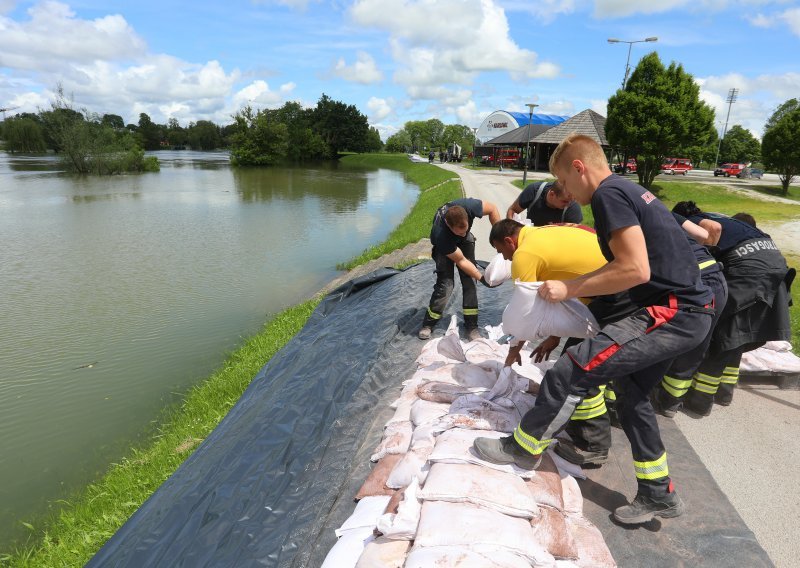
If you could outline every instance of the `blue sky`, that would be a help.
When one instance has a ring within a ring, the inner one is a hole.
[[[61,84],[79,109],[122,115],[126,122],[136,122],[142,111],[161,124],[174,117],[183,125],[204,118],[224,125],[242,105],[274,109],[290,99],[312,107],[323,93],[358,107],[385,138],[409,120],[435,119],[476,127],[492,110],[526,111],[525,103],[538,103],[536,112],[571,115],[590,107],[605,116],[607,99],[622,83],[629,45],[608,43],[606,39],[638,40],[655,35],[659,41],[632,45],[631,68],[647,53],[655,49],[664,63],[679,62],[700,84],[702,99],[716,109],[719,131],[727,113],[725,98],[730,88],[740,89],[728,125],[740,124],[760,138],[764,123],[778,105],[800,93],[800,0],[667,0],[663,1],[593,0],[506,1],[502,0],[249,0],[174,0],[125,2],[88,0],[34,1],[0,0],[0,107],[20,107],[14,113],[48,107],[55,86]]]

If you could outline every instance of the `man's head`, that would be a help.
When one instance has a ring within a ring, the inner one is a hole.
[[[548,189],[545,197],[547,205],[552,208],[562,210],[569,206],[573,201],[572,197],[568,195],[563,189],[557,180]]]
[[[455,205],[448,208],[444,217],[446,224],[451,231],[458,236],[465,237],[469,230],[469,219],[466,211],[462,206]]]
[[[732,216],[732,218],[747,223],[753,227],[757,227],[755,218],[751,215],[744,212],[740,212]]]
[[[586,205],[590,203],[592,195],[601,181],[611,174],[606,157],[600,145],[588,136],[573,133],[566,137],[557,147],[551,156],[549,165],[551,174],[556,177],[561,187],[568,197],[575,199],[580,205]]]
[[[498,253],[502,254],[504,259],[511,260],[517,248],[519,234],[524,225],[512,219],[504,219],[492,225],[489,238],[490,244],[496,249]]]
[[[680,215],[687,218],[692,216],[701,214],[702,212],[700,208],[692,201],[680,201],[673,207],[672,212]]]

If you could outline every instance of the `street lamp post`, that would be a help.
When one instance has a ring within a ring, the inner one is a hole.
[[[523,182],[523,188],[526,184],[528,165],[529,157],[530,135],[530,129],[532,120],[532,116],[534,108],[540,105],[531,103],[530,103],[526,103],[526,105],[529,109],[529,120],[527,128],[526,143],[526,149],[524,165]]]
[[[477,139],[477,128],[474,127],[472,128],[473,132],[473,167],[477,166],[476,165],[476,161]]]
[[[608,43],[627,43],[629,46],[626,64],[625,73],[622,84],[622,88],[624,91],[630,71],[630,64],[629,66],[632,45],[635,43],[648,42],[654,42],[659,39],[656,37],[649,37],[642,40],[634,40],[630,41],[613,38],[607,39]]]

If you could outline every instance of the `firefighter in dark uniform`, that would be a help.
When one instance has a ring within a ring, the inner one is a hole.
[[[717,213],[703,213],[692,200],[676,204],[674,211],[707,230],[709,234],[706,244],[723,266],[729,292],[728,300],[715,328],[706,358],[693,378],[693,382],[684,402],[685,407],[701,415],[709,415],[714,403],[730,405],[739,375],[739,366],[742,354],[772,340],[789,340],[791,336],[791,323],[788,308],[790,304],[790,287],[795,275],[795,269],[789,269],[784,258],[770,236],[748,223]]]
[[[540,181],[530,184],[523,189],[519,196],[508,209],[506,218],[511,219],[517,214],[527,210],[527,218],[536,226],[559,223],[570,223],[581,224],[583,217],[580,205],[566,195],[560,186],[555,182]]]
[[[701,281],[697,262],[684,234],[668,210],[651,192],[611,172],[602,148],[588,136],[573,134],[564,139],[551,156],[550,169],[566,192],[583,205],[591,204],[599,243],[608,264],[598,270],[570,280],[549,280],[542,283],[538,293],[544,300],[556,302],[570,298],[612,294],[626,290],[638,309],[631,315],[603,327],[596,337],[587,339],[569,349],[545,375],[534,408],[526,414],[512,436],[500,439],[477,438],[473,448],[484,460],[534,469],[541,463],[541,457],[592,387],[614,380],[620,421],[632,448],[638,491],[633,503],[615,509],[614,518],[624,524],[644,523],[655,517],[679,517],[685,509],[670,479],[666,453],[649,396],[675,357],[697,346],[709,330],[712,318],[712,292]]]
[[[653,403],[656,411],[665,416],[672,418],[681,407],[685,396],[692,384],[694,375],[704,360],[712,339],[713,332],[727,302],[728,290],[722,266],[700,242],[708,241],[709,234],[707,230],[673,211],[673,216],[686,233],[695,255],[701,274],[701,279],[714,293],[714,315],[711,328],[704,339],[698,346],[676,358],[665,375],[661,384],[653,390]]]
[[[430,338],[434,328],[441,318],[454,287],[454,268],[457,269],[462,286],[464,323],[469,341],[480,337],[478,326],[478,300],[475,280],[482,280],[483,276],[475,264],[475,238],[471,231],[474,219],[489,215],[490,222],[494,224],[500,220],[499,212],[496,205],[490,202],[472,198],[465,198],[452,201],[439,208],[435,214],[430,235],[432,250],[431,254],[435,264],[436,282],[422,326],[418,334],[420,339],[426,340]]]

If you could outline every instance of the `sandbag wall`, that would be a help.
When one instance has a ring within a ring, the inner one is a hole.
[[[335,533],[340,538],[325,558],[324,568],[359,568],[455,566],[494,567],[552,566],[607,567],[616,566],[601,534],[582,514],[583,501],[575,476],[582,476],[580,468],[562,460],[549,450],[540,469],[535,472],[484,462],[470,450],[476,436],[501,437],[511,432],[523,414],[534,405],[538,384],[551,362],[533,366],[523,351],[523,366],[502,367],[509,348],[490,338],[462,344],[453,323],[446,336],[426,343],[417,361],[418,369],[404,381],[401,393],[393,405],[395,412],[384,428],[383,437],[371,456],[374,467],[356,495],[357,504],[353,513]],[[489,328],[491,338],[500,334]]]

